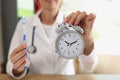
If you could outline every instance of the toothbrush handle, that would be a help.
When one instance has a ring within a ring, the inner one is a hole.
[[[27,63],[28,55],[28,54],[27,51],[25,57],[26,55],[26,62],[25,69],[28,68],[28,61]],[[25,32],[23,36],[23,40],[26,44],[26,39],[27,41],[26,36]],[[27,49],[26,48],[26,50],[27,50]]]

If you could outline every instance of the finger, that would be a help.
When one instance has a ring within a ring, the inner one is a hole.
[[[23,72],[24,71],[26,62],[24,62],[18,69],[19,72]]]
[[[74,25],[77,25],[83,20],[87,17],[87,13],[86,12],[82,12],[77,18],[74,23]]]
[[[27,45],[28,44],[24,43],[22,44],[14,50],[12,54],[11,53],[11,57],[18,53],[19,52],[27,47]]]
[[[93,20],[96,16],[96,15],[92,13],[91,12],[88,16],[87,20],[90,20],[88,21]]]
[[[17,54],[12,58],[11,57],[11,62],[14,64],[15,63],[21,58],[26,55],[26,50],[24,50],[22,51]]]
[[[80,11],[78,11],[74,14],[73,14],[69,21],[70,26],[71,25],[74,25],[74,23],[77,17],[81,14]]]
[[[14,64],[14,69],[18,69],[25,61],[26,63],[26,57],[25,56],[23,57],[18,61]]]
[[[74,12],[72,13],[65,18],[64,22],[68,23],[70,20],[73,14],[76,14]]]
[[[94,20],[95,22],[96,15],[91,13],[92,14],[87,15],[89,16],[87,17],[85,23],[86,21],[87,26],[90,26],[86,28],[85,29],[85,33],[89,35],[91,32],[93,26]]]

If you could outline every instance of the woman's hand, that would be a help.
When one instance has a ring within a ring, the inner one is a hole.
[[[27,45],[24,43],[22,44],[13,51],[10,56],[10,59],[13,65],[13,70],[12,71],[15,76],[19,75],[24,72],[24,67],[26,63],[26,56],[25,58],[26,53],[26,49]]]
[[[89,55],[92,51],[94,47],[94,43],[92,33],[92,29],[94,21],[96,16],[92,13],[88,14],[86,12],[82,12],[78,11],[76,12],[74,12],[69,15],[65,18],[65,22],[69,24],[69,25],[73,25],[80,26],[84,31],[83,35],[85,42],[85,46],[84,53],[85,55]]]

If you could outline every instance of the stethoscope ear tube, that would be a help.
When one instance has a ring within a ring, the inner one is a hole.
[[[31,44],[28,48],[28,50],[27,48],[28,52],[32,54],[36,52],[37,50],[34,44],[34,36],[36,27],[34,25],[32,33],[32,39]]]

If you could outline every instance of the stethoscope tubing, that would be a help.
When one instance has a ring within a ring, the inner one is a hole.
[[[34,36],[35,38],[35,32],[36,26],[33,27],[32,36],[31,44],[28,48],[28,53],[32,54],[36,53],[37,50],[35,45],[34,44],[34,38],[35,40]]]

